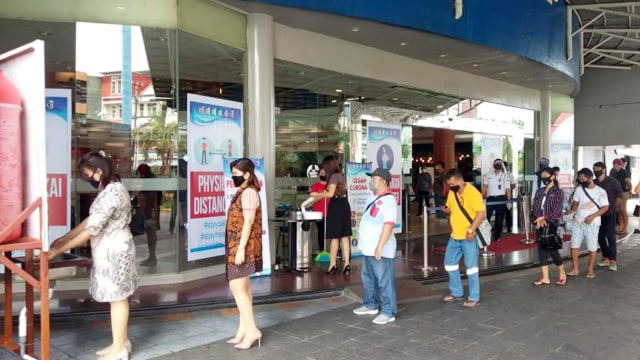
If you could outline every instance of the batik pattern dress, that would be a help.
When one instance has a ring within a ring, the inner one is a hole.
[[[90,208],[88,222],[85,229],[91,234],[92,266],[90,279],[89,292],[94,299],[99,302],[111,302],[127,299],[138,287],[138,277],[135,260],[135,247],[129,227],[131,216],[131,200],[125,187],[119,182],[114,182],[107,185],[97,196]]]
[[[262,215],[261,206],[258,193],[254,188],[238,188],[237,192],[231,202],[228,213],[225,244],[226,250],[226,277],[228,281],[239,278],[246,277],[254,273],[262,271],[263,267],[262,248]],[[243,264],[239,265],[235,265],[235,257],[238,251],[244,223],[243,206],[244,201],[248,209],[256,209],[255,217],[245,249],[245,260]]]

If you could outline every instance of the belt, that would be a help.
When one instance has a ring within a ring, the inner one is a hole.
[[[335,195],[334,198],[347,198],[347,197],[346,193],[345,195]]]
[[[488,198],[506,198],[506,195],[498,195],[496,196],[488,196]]]

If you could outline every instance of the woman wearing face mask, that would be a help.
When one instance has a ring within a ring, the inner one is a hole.
[[[323,251],[325,238],[324,234],[325,226],[325,221],[327,205],[331,199],[324,198],[313,205],[313,211],[322,212],[322,219],[315,221],[317,227],[318,239],[318,245],[319,251]],[[326,173],[323,167],[321,167],[318,174],[319,176],[319,181],[315,183],[311,186],[310,196],[313,197],[317,195],[326,188],[327,182],[327,178]]]
[[[135,263],[135,247],[129,227],[131,216],[131,206],[129,194],[114,172],[110,159],[98,152],[90,152],[80,160],[78,167],[80,177],[100,191],[90,207],[89,215],[83,222],[68,233],[51,244],[48,256],[51,259],[70,249],[83,245],[90,240],[92,251],[92,265],[89,292],[97,302],[110,302],[112,338],[113,344],[95,353],[101,360],[128,359],[132,347],[127,337],[127,327],[129,315],[129,304],[128,299],[138,287],[138,278]]]
[[[253,297],[250,286],[249,275],[263,270],[262,256],[262,213],[259,195],[260,185],[255,173],[255,166],[252,160],[243,157],[234,161],[230,164],[233,182],[238,189],[229,206],[225,240],[226,254],[226,276],[239,313],[240,323],[235,337],[226,341],[238,349],[247,350],[258,340],[259,347],[262,335],[255,323],[252,301]]]
[[[547,227],[552,226],[548,230],[552,231],[553,235],[557,235],[557,225],[562,216],[564,200],[564,193],[560,188],[556,179],[555,172],[550,167],[546,167],[540,170],[541,187],[536,192],[532,205],[532,210],[534,218],[534,223],[538,232],[539,236]],[[566,274],[563,262],[558,249],[543,249],[539,240],[538,245],[539,257],[542,277],[532,283],[537,286],[550,284],[548,260],[549,256],[553,259],[554,263],[558,268],[558,277],[555,283],[560,286],[566,284]]]
[[[330,225],[326,230],[326,237],[330,243],[330,261],[329,268],[326,272],[327,275],[335,274],[337,270],[337,255],[339,247],[338,239],[342,246],[342,257],[344,261],[343,275],[350,275],[350,237],[352,233],[351,222],[351,211],[347,196],[347,190],[344,176],[341,171],[338,160],[335,156],[330,155],[324,158],[322,165],[328,176],[326,188],[315,196],[316,201],[323,201],[323,199],[332,199],[327,208],[326,223]]]

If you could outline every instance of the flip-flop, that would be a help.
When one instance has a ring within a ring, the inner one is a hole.
[[[578,272],[568,272],[567,275],[570,276],[578,276],[581,274]]]
[[[550,285],[550,282],[544,282],[541,280],[536,280],[531,284],[535,286]]]
[[[562,279],[558,278],[555,283],[557,284],[555,285],[562,286],[566,285],[567,279]]]
[[[479,301],[475,301],[470,300],[463,302],[463,307],[473,308],[474,307],[478,305],[479,305]]]
[[[443,297],[443,301],[448,302],[450,302],[464,300],[464,296],[457,297],[452,295],[453,294],[450,294]]]
[[[595,273],[588,273],[586,276],[586,278],[592,279],[595,278]]]

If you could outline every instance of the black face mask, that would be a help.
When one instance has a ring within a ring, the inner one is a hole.
[[[600,170],[602,171],[594,171],[594,174],[596,178],[599,178],[602,174],[603,176],[604,171]]]
[[[460,189],[460,185],[452,185],[454,186],[450,186],[450,190],[456,192],[458,192]]]
[[[502,170],[502,165],[498,164],[494,164],[494,166],[493,166],[495,170]]]
[[[327,177],[325,176],[319,176],[319,179],[322,181],[326,181],[327,179]]]
[[[234,185],[235,187],[239,187],[244,183],[245,179],[243,176],[232,176],[232,181],[233,179]]]
[[[586,180],[588,181],[581,181],[580,184],[583,188],[587,187],[590,183],[590,180]]]
[[[100,185],[100,182],[92,179],[93,180],[89,180],[88,182],[93,188],[98,189]]]
[[[542,178],[541,180],[542,184],[546,185],[545,186],[549,184],[551,182],[551,178],[549,177],[545,178]]]

